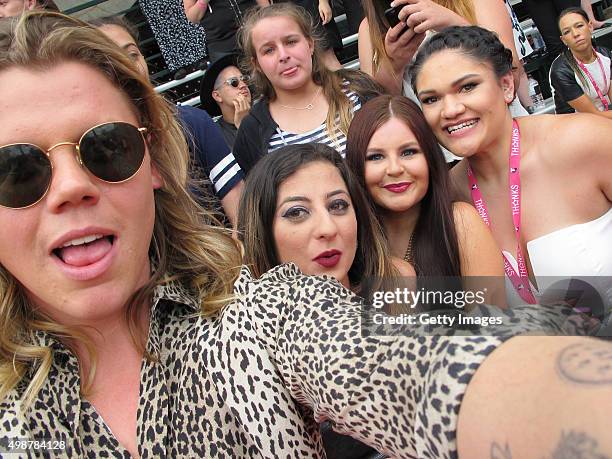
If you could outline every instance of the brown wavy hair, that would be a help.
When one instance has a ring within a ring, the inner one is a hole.
[[[383,95],[367,102],[355,116],[347,137],[346,160],[349,167],[355,174],[362,187],[366,190],[365,177],[365,160],[368,146],[373,135],[380,127],[392,118],[398,118],[413,132],[426,159],[429,171],[429,187],[421,202],[420,212],[414,231],[414,239],[413,254],[414,266],[418,276],[461,276],[460,255],[452,208],[451,191],[446,162],[436,138],[419,107],[411,100],[402,96]],[[370,195],[366,193],[381,222],[385,212],[372,199]]]

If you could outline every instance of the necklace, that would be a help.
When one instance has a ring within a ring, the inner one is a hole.
[[[403,256],[404,261],[408,262],[412,264],[413,260],[413,248],[414,232],[413,232],[410,237],[406,251],[404,257]]]
[[[314,102],[316,98],[317,98],[321,91],[322,87],[319,87],[317,91],[312,99],[309,104],[308,104],[304,107],[293,107],[284,105],[279,103],[278,105],[286,109],[299,110],[312,110],[314,106]]]

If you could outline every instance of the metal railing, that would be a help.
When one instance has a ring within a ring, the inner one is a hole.
[[[154,87],[156,92],[161,93],[181,85],[202,77],[206,72],[202,70],[196,70],[180,80],[173,80]],[[109,0],[90,0],[78,5],[67,9],[63,12],[68,15],[80,12],[107,2]],[[357,41],[357,33],[341,39],[343,46],[347,46]],[[134,11],[139,8],[137,0],[131,6],[117,14],[124,14]],[[180,104],[182,105],[196,105],[200,103],[198,96]],[[346,14],[342,14],[334,18],[336,23],[340,23],[346,20]],[[344,66],[346,68],[358,68],[358,61],[352,61]],[[154,39],[151,38],[145,41],[150,41]]]
[[[161,93],[170,89],[201,77],[206,73],[202,70],[196,70],[185,77],[181,79],[177,80],[173,80],[155,87],[155,92]]]
[[[89,8],[95,7],[107,2],[109,0],[90,0],[81,4],[67,9],[61,12],[67,15],[69,15],[83,11]],[[139,7],[138,2],[134,0],[134,3],[129,7],[115,14],[126,14],[130,12],[136,11]]]
[[[183,102],[179,102],[178,105],[183,105],[196,106],[200,104],[201,102],[200,96],[197,96]],[[347,69],[358,70],[360,66],[359,59],[355,59],[355,60],[349,62],[343,65],[343,68]]]
[[[193,80],[200,77],[204,75],[205,71],[198,70],[191,73],[184,78],[179,80],[173,80],[158,86],[155,88],[156,92],[161,93],[168,90]],[[343,46],[347,46],[353,43],[357,42],[358,34],[354,34],[349,36],[342,39]],[[354,65],[355,60],[343,66],[347,69],[349,64]],[[339,17],[345,16],[344,14]]]

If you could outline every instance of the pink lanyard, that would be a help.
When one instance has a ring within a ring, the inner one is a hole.
[[[588,70],[584,63],[577,59],[576,60],[581,69],[586,75],[589,79],[604,107],[604,111],[608,111],[608,103],[604,95],[599,87],[596,82],[594,78]],[[605,73],[604,68],[599,55],[595,51],[596,58],[602,73],[602,75],[604,82],[604,88],[608,86],[607,78]]]
[[[520,158],[520,134],[518,123],[513,119],[512,138],[509,159],[509,192],[513,223],[515,228],[515,234],[517,241],[517,254],[518,274],[503,252],[502,253],[504,260],[504,269],[506,274],[521,298],[529,304],[535,304],[536,300],[531,290],[529,280],[526,264],[522,252],[520,242],[520,174],[519,170]],[[490,227],[491,223],[486,205],[481,192],[478,187],[477,180],[468,162],[467,171],[472,200],[478,212],[485,224]]]

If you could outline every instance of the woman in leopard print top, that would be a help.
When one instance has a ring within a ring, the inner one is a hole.
[[[402,335],[370,336],[361,329],[361,302],[338,282],[302,275],[294,266],[281,266],[254,281],[246,269],[237,275],[238,252],[226,230],[203,225],[202,215],[186,190],[188,149],[170,110],[117,47],[99,32],[77,20],[48,13],[34,13],[0,24],[0,213],[3,232],[0,242],[0,451],[23,451],[23,455],[73,457],[323,457],[315,421],[329,419],[340,433],[347,433],[394,457],[493,457],[547,456],[557,442],[576,444],[599,458],[611,451],[610,436],[604,434],[610,410],[610,345],[578,338],[508,338],[519,331],[558,327],[552,319],[560,317],[557,309],[538,308],[539,318],[517,313],[506,317],[516,327],[494,336],[453,337],[416,335],[415,329]],[[54,452],[13,439],[46,440]],[[145,149],[136,127],[144,128]],[[95,151],[104,166],[91,161]],[[75,142],[83,136],[75,156]]]

